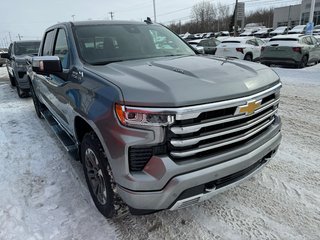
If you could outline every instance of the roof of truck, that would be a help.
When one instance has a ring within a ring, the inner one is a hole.
[[[113,21],[107,20],[91,20],[89,21],[79,21],[71,22],[73,25],[78,26],[95,25],[104,25],[108,24],[112,25],[121,24],[146,24],[145,22],[133,21],[127,21],[111,20]]]

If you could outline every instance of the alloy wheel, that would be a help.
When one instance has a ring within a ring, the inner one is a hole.
[[[105,205],[107,201],[107,191],[104,177],[102,171],[102,169],[100,168],[98,159],[92,149],[88,148],[85,152],[85,163],[88,178],[93,192],[100,204]]]

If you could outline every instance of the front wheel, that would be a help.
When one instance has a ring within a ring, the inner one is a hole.
[[[27,96],[27,94],[23,92],[17,83],[16,84],[17,93],[19,97],[19,98],[23,98]]]
[[[11,86],[14,87],[16,86],[15,78],[9,74],[9,78]]]
[[[95,204],[98,209],[106,218],[110,218],[114,217],[116,212],[115,207],[115,193],[114,191],[115,185],[110,167],[109,166],[103,152],[101,143],[94,132],[90,132],[85,135],[81,144],[81,158],[84,172],[87,184],[92,198]]]
[[[34,105],[37,116],[41,119],[43,119],[43,117],[42,113],[45,108],[45,107],[39,100],[34,91],[33,85],[30,82],[30,90],[31,96],[33,100]]]

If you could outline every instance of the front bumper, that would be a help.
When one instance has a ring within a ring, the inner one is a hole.
[[[20,89],[25,91],[29,91],[30,88],[30,84],[28,76],[25,68],[15,68],[14,71],[15,78]]]
[[[261,146],[246,154],[218,164],[208,167],[173,177],[165,186],[164,188],[158,191],[133,191],[125,188],[118,185],[118,192],[122,199],[131,207],[136,209],[155,210],[167,209],[169,208],[173,210],[193,204],[210,198],[216,194],[226,190],[238,184],[254,175],[264,167],[277,150],[281,140],[280,130],[275,136]],[[185,198],[181,197],[184,192],[197,187],[202,185],[205,186],[211,185],[212,182],[243,171],[246,169],[251,169],[251,171],[246,171],[242,176],[238,176],[234,181],[220,188],[206,187],[204,192],[200,192],[196,191],[193,196],[189,196]],[[249,168],[254,165],[254,168]]]

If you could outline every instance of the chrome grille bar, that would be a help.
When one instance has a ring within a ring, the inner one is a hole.
[[[209,146],[205,147],[201,147],[190,150],[182,151],[172,151],[170,154],[174,157],[180,158],[189,157],[194,155],[198,153],[214,149],[245,140],[258,133],[269,126],[273,123],[275,119],[273,117],[273,119],[254,129],[244,134],[228,139],[222,140],[224,141],[214,143]]]
[[[225,129],[221,131],[211,134],[199,137],[196,137],[183,140],[172,139],[170,142],[175,147],[184,147],[196,144],[201,141],[229,134],[248,129],[264,121],[274,115],[277,111],[277,109],[275,110],[267,113],[261,116],[260,117],[247,122],[245,124],[241,124],[237,126],[234,126],[230,129]]]
[[[252,114],[250,116],[244,115],[235,116],[218,120],[204,123],[187,126],[176,127],[172,127],[170,130],[174,133],[177,134],[182,134],[193,133],[199,131],[201,128],[206,127],[212,126],[224,123],[226,123],[234,121],[239,120],[253,116],[267,109],[272,106],[274,106],[278,104],[280,100],[278,99],[267,102],[267,103],[264,104]]]

